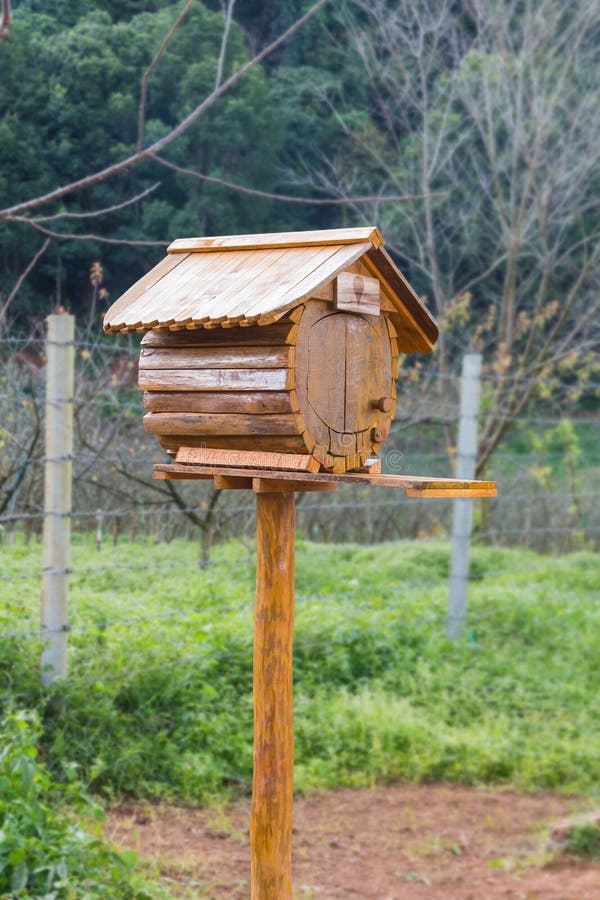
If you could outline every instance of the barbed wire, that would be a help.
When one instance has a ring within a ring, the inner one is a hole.
[[[133,572],[146,571],[174,570],[181,568],[196,568],[204,571],[221,566],[234,567],[238,565],[238,561],[225,560],[209,560],[205,562],[198,560],[193,561],[150,563],[112,563],[100,566],[78,567],[72,567],[60,570],[49,570],[37,569],[33,572],[23,571],[0,576],[0,581],[9,581],[17,579],[41,579],[46,575],[67,574],[71,575],[94,574],[107,571],[129,571]],[[244,562],[254,560],[255,556],[250,556],[240,561]]]
[[[532,514],[532,521],[526,525],[506,520],[475,532],[475,541],[509,542],[524,536],[525,543],[556,540],[555,546],[564,546],[563,537],[586,542],[600,532],[594,515],[600,491],[566,490],[549,491],[545,486],[538,490],[528,464],[543,465],[565,461],[565,453],[540,451],[525,454],[497,451],[493,456],[504,477],[514,485],[492,501],[494,511],[511,510],[514,506],[533,507],[539,504],[579,504],[576,514],[567,509],[562,520],[551,525]],[[29,507],[17,509],[17,492],[13,494],[6,511],[0,517],[0,536],[6,531],[12,535],[20,524],[42,522],[49,517],[69,517],[83,529],[87,523],[97,523],[96,546],[111,540],[101,529],[104,521],[126,520],[136,522],[180,527],[182,518],[203,513],[198,506],[177,505],[168,499],[128,498],[108,485],[98,483],[93,486],[103,493],[103,502],[65,514],[37,508],[28,498]],[[79,413],[89,412],[96,422],[92,434],[100,433],[105,419],[98,411],[103,411],[140,414],[142,410],[141,396],[135,401],[130,395],[136,388],[133,384],[119,384],[118,389],[106,381],[112,377],[111,365],[130,368],[139,353],[138,339],[129,336],[117,342],[75,338],[70,344],[77,349],[77,371],[84,373],[78,384],[74,404]],[[82,579],[103,572],[135,572],[154,573],[196,570],[199,576],[215,571],[251,569],[256,563],[255,555],[249,555],[238,560],[220,559],[206,562],[178,560],[149,563],[122,563],[115,561],[102,565],[72,566],[67,570],[43,570],[41,566],[5,572],[0,575],[0,582],[41,581],[45,575],[67,574]],[[570,409],[562,410],[560,404],[573,395],[600,388],[596,380],[571,384],[564,382],[553,384],[551,403],[541,400],[516,416],[506,404],[480,414],[483,421],[490,414],[516,428],[536,426],[554,428],[566,417],[580,429],[599,428],[600,420],[584,415],[573,416]],[[77,467],[86,467],[86,476],[100,468],[118,467],[123,470],[116,477],[128,478],[128,470],[156,462],[158,455],[164,461],[165,455],[147,450],[142,443],[134,457],[107,452],[77,449],[68,456],[47,456],[43,453],[17,458],[15,473],[9,478],[20,478],[23,467],[35,486],[37,474],[46,463],[73,462],[77,484]],[[400,408],[391,428],[395,440],[412,435],[410,427],[424,418],[436,429],[456,425],[459,411],[456,389],[462,380],[460,373],[424,373],[426,378],[434,377],[449,385],[444,398],[422,396],[417,407]],[[217,606],[161,610],[74,624],[62,629],[44,630],[45,637],[64,630],[83,635],[91,632],[184,622],[211,614]],[[344,499],[341,493],[298,504],[298,516],[326,511],[330,519],[341,513],[401,508],[418,504],[419,500],[399,496],[386,500],[353,501]],[[412,447],[405,439],[400,472],[412,468],[411,461],[442,460],[449,464],[453,453],[446,447],[434,451]],[[207,655],[190,654],[173,661],[110,675],[94,675],[90,680],[124,680],[152,670],[192,664]],[[341,603],[351,599],[354,608],[373,609],[369,601],[361,602],[361,590],[328,596],[297,594],[297,603],[301,606],[306,602]],[[10,358],[11,351],[32,346],[42,364],[47,338],[0,338],[3,359]],[[472,582],[498,575],[517,576],[530,574],[539,568],[548,569],[555,560],[545,560],[536,567],[530,560],[520,568],[488,570],[473,575]],[[213,522],[218,523],[229,517],[246,516],[249,524],[255,512],[254,504],[230,504],[229,499],[213,513]],[[487,371],[481,381],[500,387],[518,382],[524,387],[537,386],[540,380]],[[305,551],[300,545],[297,550],[298,565],[312,563],[323,554],[331,554],[331,547],[310,545]],[[399,615],[399,627],[418,627],[448,622],[448,616],[438,614],[408,621]],[[25,406],[22,415],[31,423],[47,403],[36,385],[41,386],[41,377],[31,389],[36,407],[31,414]],[[0,635],[0,640],[41,640],[40,629],[24,629]],[[426,590],[439,589],[448,579],[437,577],[410,581],[411,586]],[[4,606],[8,616],[27,622],[26,607],[9,601]],[[501,612],[493,610],[470,612],[469,628]],[[218,606],[219,613],[227,614],[251,610],[251,601],[234,606]],[[437,510],[443,503],[449,520],[451,505],[442,498],[430,501],[427,508]],[[587,447],[583,458],[588,465],[600,457]],[[529,494],[524,494],[519,473],[529,478]],[[441,535],[433,533],[419,540],[448,538],[449,527]],[[211,658],[232,658],[231,654],[211,652]],[[154,438],[145,437],[136,417],[135,427],[148,443]],[[66,398],[51,401],[55,405],[74,402]],[[10,385],[17,398],[19,386],[16,380]],[[509,462],[512,468],[510,473],[502,472],[503,464]],[[83,492],[77,505],[82,506],[87,495]],[[16,446],[17,451],[27,445],[21,440]],[[81,417],[83,429],[90,418]],[[107,359],[103,358],[107,351],[112,355]],[[387,452],[400,452],[391,448]],[[34,467],[30,477],[28,469]]]
[[[154,621],[162,623],[174,619],[191,620],[211,614],[217,609],[220,615],[252,610],[253,598],[249,596],[244,602],[234,605],[221,603],[182,609],[172,609],[109,619],[95,620],[89,623],[70,625],[55,629],[45,628],[42,635],[40,628],[0,633],[0,640],[22,640],[28,638],[43,640],[43,636],[67,632],[79,633],[102,632],[106,630]],[[210,562],[200,567],[198,562],[148,566],[123,565],[92,567],[75,571],[82,573],[92,573],[102,571],[189,567],[200,569],[199,574],[224,566],[231,570],[255,567],[256,555],[250,555],[233,560],[225,559]],[[523,574],[533,577],[540,569],[544,574],[555,568],[565,567],[564,559],[544,559],[537,562],[530,560],[520,566],[512,565],[472,572],[469,581],[473,584],[480,584],[487,579],[505,575],[511,578]],[[359,601],[365,589],[359,584],[356,590],[328,594],[296,592],[296,604],[299,608],[312,602],[316,602],[330,606],[351,601],[353,610],[374,608],[372,601]],[[447,587],[447,576],[436,576],[430,579],[419,578],[401,582],[403,588],[430,590],[437,587]],[[330,555],[336,551],[331,545],[319,547],[312,544],[308,547],[299,547],[296,554],[300,565],[319,555]],[[379,547],[393,546],[393,542],[385,542]],[[444,620],[448,618],[437,616],[435,621]],[[493,611],[491,615],[497,615],[499,611]],[[481,620],[481,612],[476,617]]]
[[[162,516],[169,517],[197,514],[202,511],[198,505],[181,507],[167,498],[160,501],[140,500],[125,507],[113,508],[97,507],[92,510],[76,510],[69,512],[43,511],[12,513],[0,516],[0,524],[22,521],[39,521],[49,517],[70,518],[77,520],[93,520],[119,518],[134,516],[154,518]],[[370,510],[408,505],[412,506],[422,502],[421,498],[406,497],[401,495],[391,500],[343,501],[329,494],[327,498],[320,501],[304,502],[298,505],[298,512],[326,510],[331,511],[351,509],[362,510]],[[537,502],[548,501],[560,502],[565,501],[594,500],[600,496],[600,491],[550,491],[533,489],[527,496],[529,500]],[[484,498],[495,506],[525,503],[523,495],[518,489],[508,490],[494,498]],[[255,508],[253,503],[241,505],[227,505],[214,510],[213,517],[242,513],[255,514]],[[428,498],[428,504],[448,504],[447,498]],[[342,487],[357,489],[352,485],[342,485]]]

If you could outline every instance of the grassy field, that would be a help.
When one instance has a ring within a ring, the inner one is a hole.
[[[553,559],[524,551],[474,548],[469,601],[469,627],[463,639],[451,645],[444,637],[449,552],[446,542],[408,542],[365,547],[343,545],[319,546],[300,541],[297,558],[297,617],[295,646],[296,790],[401,779],[510,784],[527,791],[545,788],[594,794],[600,782],[600,708],[598,654],[600,643],[600,558],[589,552]],[[122,544],[96,552],[87,538],[75,542],[71,596],[70,673],[69,682],[42,696],[37,683],[39,645],[34,637],[1,640],[0,680],[3,702],[39,711],[43,723],[42,754],[55,777],[64,778],[74,768],[93,789],[107,796],[167,797],[190,803],[249,790],[251,771],[251,659],[254,568],[248,548],[234,542],[216,549],[212,565],[202,571],[196,564],[197,547],[187,542]],[[39,578],[0,582],[2,633],[36,630],[39,614]],[[39,571],[40,547],[18,543],[1,549],[4,574],[22,575]]]

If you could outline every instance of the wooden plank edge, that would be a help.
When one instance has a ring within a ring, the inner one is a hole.
[[[237,468],[285,470],[314,473],[318,472],[320,467],[318,461],[308,454],[300,454],[276,452],[241,450],[232,451],[227,449],[200,447],[189,447],[184,445],[179,448],[176,454],[175,460],[177,464],[200,466],[221,466]]]
[[[252,477],[321,483],[327,482],[369,484],[374,486],[393,487],[416,490],[421,497],[425,492],[431,497],[434,491],[443,492],[443,496],[449,497],[451,491],[469,492],[465,496],[475,496],[474,491],[482,492],[479,496],[493,497],[497,495],[497,483],[490,481],[477,481],[448,478],[437,478],[430,476],[419,476],[349,472],[338,474],[322,472],[314,473],[289,470],[278,471],[273,469],[261,470],[246,468],[207,466],[173,463],[154,465],[153,472],[169,472],[172,477],[210,477],[221,474],[243,477]]]
[[[215,253],[238,250],[265,250],[279,248],[290,249],[308,246],[330,246],[369,242],[375,250],[385,244],[382,234],[376,226],[366,227],[320,230],[311,230],[300,232],[283,232],[217,236],[194,238],[180,238],[173,241],[167,248],[167,253],[211,252]]]
[[[495,488],[491,489],[472,486],[463,488],[436,488],[432,489],[425,487],[421,488],[417,487],[406,487],[405,492],[407,497],[426,499],[434,499],[438,498],[442,499],[463,498],[496,497],[498,492]]]

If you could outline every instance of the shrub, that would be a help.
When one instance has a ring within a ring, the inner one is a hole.
[[[118,897],[122,900],[147,900],[156,894],[149,891],[134,870],[135,855],[116,852],[99,837],[98,823],[101,812],[74,777],[70,784],[55,783],[38,755],[36,744],[41,730],[37,714],[29,712],[9,712],[2,721],[2,743],[0,747],[0,896],[14,900],[25,897],[34,900],[92,900],[96,898]],[[82,815],[92,828],[92,832],[83,829],[78,820]]]

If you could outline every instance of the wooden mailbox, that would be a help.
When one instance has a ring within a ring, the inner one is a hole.
[[[396,354],[431,351],[439,334],[436,323],[385,251],[377,228],[356,228],[325,231],[176,240],[168,249],[168,256],[114,303],[103,320],[106,332],[147,331],[142,341],[138,385],[144,390],[145,426],[176,459],[174,463],[154,465],[153,478],[211,478],[218,489],[251,489],[257,496],[257,571],[254,644],[254,762],[251,828],[252,900],[292,900],[291,865],[293,745],[292,655],[294,583],[295,492],[334,489],[344,483],[400,488],[414,497],[495,497],[495,483],[381,473],[377,465],[364,466],[387,436],[395,407]]]
[[[324,471],[340,473],[360,468],[386,438],[395,409],[398,353],[430,353],[438,336],[437,324],[385,251],[381,233],[374,227],[322,231],[175,240],[169,247],[167,257],[123,295],[107,312],[103,325],[107,332],[144,331],[139,366],[139,388],[144,390],[145,426],[166,450],[176,451],[182,446],[310,454]]]

